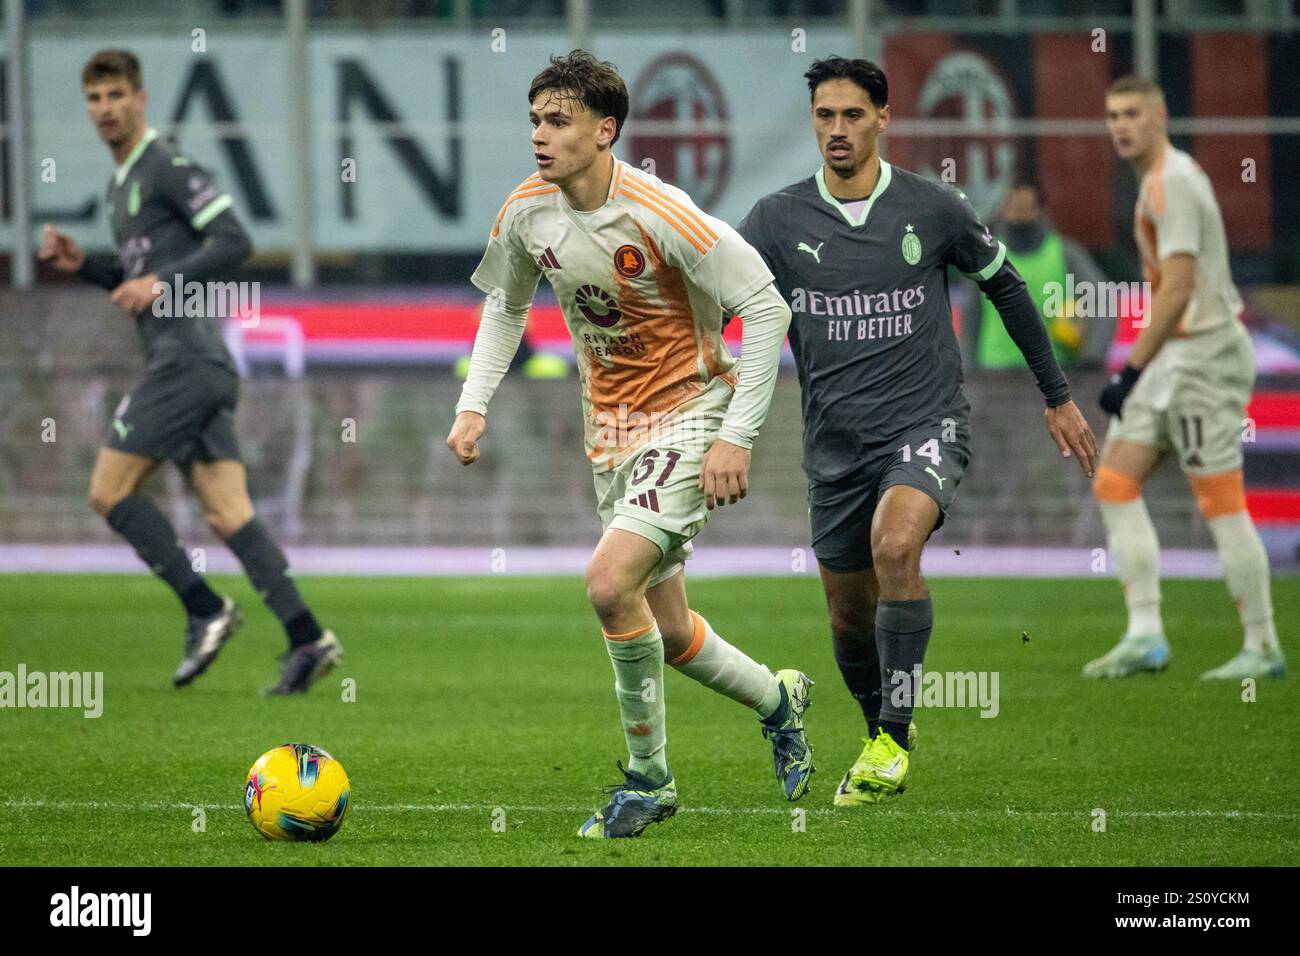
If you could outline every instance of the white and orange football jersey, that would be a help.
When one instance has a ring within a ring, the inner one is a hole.
[[[1179,335],[1192,335],[1238,320],[1243,308],[1242,299],[1231,277],[1226,236],[1221,213],[1209,178],[1190,155],[1169,145],[1163,150],[1141,181],[1135,213],[1135,234],[1145,277],[1155,291],[1160,283],[1160,260],[1179,252],[1196,256],[1195,288],[1178,326]]]
[[[499,295],[512,307],[528,306],[543,273],[553,288],[570,331],[580,376],[588,454],[598,471],[616,467],[631,449],[608,441],[613,422],[661,420],[721,378],[734,389],[736,361],[722,340],[723,318],[774,280],[762,258],[729,225],[699,210],[685,192],[616,158],[607,201],[595,211],[581,212],[571,208],[558,187],[533,174],[511,193],[496,218],[485,255],[470,281],[490,296]]]

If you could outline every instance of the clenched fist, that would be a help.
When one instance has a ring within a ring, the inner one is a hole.
[[[485,417],[477,412],[465,411],[457,415],[447,439],[447,445],[462,465],[470,465],[480,458],[479,440],[485,431]]]
[[[85,260],[84,253],[70,236],[47,223],[43,228],[42,241],[38,254],[38,258],[60,271],[69,273],[78,272]]]

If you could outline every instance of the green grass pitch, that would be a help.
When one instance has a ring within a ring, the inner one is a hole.
[[[1236,614],[1220,581],[1166,581],[1163,606],[1174,657],[1166,673],[1110,683],[1085,682],[1079,667],[1117,639],[1124,619],[1119,587],[1112,580],[934,580],[936,623],[927,669],[999,672],[1000,714],[982,720],[975,709],[922,709],[908,793],[888,805],[836,811],[829,802],[838,779],[860,750],[861,719],[834,666],[823,599],[816,578],[702,580],[689,584],[692,603],[726,637],[771,667],[799,666],[817,681],[808,723],[819,770],[804,801],[786,803],[773,776],[769,749],[751,713],[676,674],[667,683],[669,758],[679,784],[682,812],[636,841],[586,843],[574,837],[624,753],[608,661],[579,579],[303,579],[305,594],[347,647],[345,665],[302,698],[268,700],[257,694],[276,677],[282,632],[242,578],[217,581],[245,607],[247,623],[208,673],[183,692],[169,686],[181,649],[182,616],[176,600],[150,576],[0,576],[0,670],[104,671],[104,714],[97,721],[68,710],[0,709],[0,865],[468,864],[473,865],[785,864],[1290,865],[1300,864],[1300,717],[1295,678],[1261,682],[1251,703],[1238,685],[1200,682],[1198,674],[1235,654],[1241,638]],[[324,845],[268,844],[255,834],[241,811],[244,774],[259,753],[286,741],[315,742],[343,761],[353,786],[353,811],[339,835]],[[1273,586],[1284,643],[1300,615],[1300,587],[1283,578]],[[356,702],[343,701],[342,679],[356,680]],[[195,833],[193,807],[206,813],[206,829]],[[1094,809],[1105,810],[1105,832],[1095,832]]]

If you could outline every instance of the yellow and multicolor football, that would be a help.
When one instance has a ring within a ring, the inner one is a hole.
[[[348,778],[340,762],[323,750],[310,744],[285,744],[263,754],[249,769],[243,803],[252,826],[267,840],[320,842],[330,839],[341,827],[349,810],[350,790]]]

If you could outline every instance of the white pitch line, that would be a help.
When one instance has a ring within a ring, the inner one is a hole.
[[[192,810],[196,808],[231,811],[244,809],[240,803],[136,802],[8,800],[0,802],[0,809],[25,810]],[[363,804],[364,812],[477,812],[490,813],[498,809],[524,813],[589,813],[594,809],[594,805],[580,806],[489,804],[485,803]],[[1088,817],[1093,809],[1057,810],[899,808],[887,810],[877,809],[870,812],[903,817]],[[1209,810],[1175,809],[1171,810],[1121,810],[1107,811],[1110,817],[1166,818],[1253,819],[1295,820],[1300,816],[1296,813],[1238,810]],[[714,815],[788,815],[796,807],[695,807],[687,805],[678,812]],[[807,814],[830,815],[838,811],[823,807],[805,807]]]

